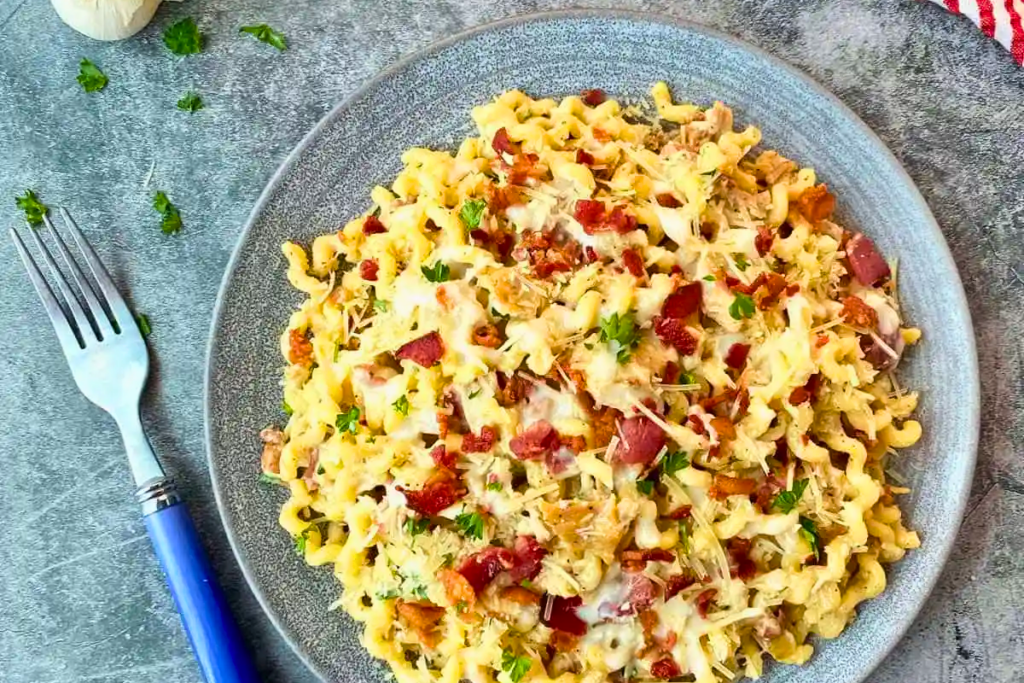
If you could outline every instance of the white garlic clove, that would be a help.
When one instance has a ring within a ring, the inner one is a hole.
[[[62,20],[72,28],[89,37],[99,40],[108,41],[119,40],[134,35],[149,23],[162,0],[51,0],[52,5]]]

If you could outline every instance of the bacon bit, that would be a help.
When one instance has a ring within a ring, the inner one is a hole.
[[[825,334],[819,334],[816,339],[815,344],[815,348],[821,348],[829,342],[829,337]]]
[[[876,310],[870,306],[859,297],[851,295],[844,298],[841,316],[846,322],[852,326],[865,329],[874,329],[878,323],[878,314]]]
[[[741,369],[746,362],[751,347],[749,344],[733,343],[729,348],[724,360],[725,364],[729,367],[735,369]]]
[[[579,637],[570,633],[563,631],[555,630],[551,632],[548,644],[554,651],[565,653],[572,652],[577,648],[579,641]]]
[[[675,560],[674,554],[669,550],[658,548],[648,549],[624,550],[621,554],[621,559],[625,561],[646,563],[651,562],[671,562]]]
[[[637,220],[635,216],[628,214],[622,206],[615,206],[607,218],[606,224],[612,230],[620,234],[625,234],[637,228]]]
[[[752,578],[756,573],[757,569],[756,565],[749,555],[751,547],[751,540],[734,537],[729,540],[728,545],[729,556],[734,566],[731,573],[736,578],[746,581]]]
[[[513,566],[509,571],[509,577],[513,582],[518,583],[524,580],[532,580],[540,573],[542,566],[542,560],[549,553],[537,540],[534,536],[522,535],[517,537],[512,550],[513,558]]]
[[[589,153],[579,148],[576,152],[575,161],[577,164],[581,164],[589,166],[595,164],[595,158]]]
[[[724,500],[730,496],[735,495],[748,495],[754,492],[757,486],[757,481],[750,478],[738,478],[716,473],[713,477],[712,485],[709,490],[709,494],[713,499],[720,500]]]
[[[501,187],[492,184],[487,187],[487,197],[488,207],[492,214],[496,215],[511,206],[523,203],[521,191],[515,186],[505,186]]]
[[[482,243],[486,243],[490,240],[490,236],[488,232],[482,229],[475,229],[470,231],[469,235],[472,240],[476,242]]]
[[[582,91],[581,96],[582,101],[589,106],[594,107],[598,106],[606,100],[606,95],[604,91],[600,89],[588,89]]]
[[[663,316],[669,318],[685,318],[701,309],[702,301],[702,286],[698,281],[681,286],[666,298],[661,310]]]
[[[621,439],[616,448],[613,457],[625,464],[650,464],[665,445],[666,437],[663,429],[644,415],[624,419],[619,422],[618,429]]]
[[[439,227],[432,219],[428,218],[426,221],[424,226],[427,231],[434,232],[438,231]]]
[[[288,359],[290,363],[298,365],[309,365],[312,361],[313,348],[311,340],[307,337],[306,332],[294,328],[289,331],[289,355]]]
[[[845,249],[853,274],[860,283],[866,286],[872,286],[880,280],[888,278],[891,273],[888,265],[877,249],[872,240],[862,234],[858,233],[848,241]]]
[[[510,586],[505,588],[501,592],[501,598],[522,606],[540,605],[541,595],[520,586]]]
[[[518,151],[509,138],[506,128],[502,126],[495,134],[492,140],[492,147],[499,155],[504,154],[515,155]]]
[[[599,127],[595,127],[592,129],[592,133],[595,139],[602,142],[607,142],[611,140],[612,136],[608,132],[603,129]]]
[[[587,630],[587,624],[577,615],[576,611],[582,604],[582,598],[578,596],[570,597],[556,596],[546,593],[542,596],[541,605],[540,622],[550,628],[577,636],[583,636]]]
[[[706,434],[705,425],[698,415],[692,414],[687,417],[687,423],[694,432],[699,435],[703,435]]]
[[[403,345],[395,353],[395,357],[399,360],[410,360],[424,367],[430,367],[439,361],[444,353],[444,344],[438,332],[434,331],[420,337]]]
[[[580,435],[574,435],[570,436],[560,436],[560,445],[578,454],[586,450],[586,441],[584,437]]]
[[[530,386],[529,382],[518,375],[514,373],[507,376],[501,372],[496,372],[496,382],[498,391],[496,395],[496,399],[499,405],[506,408],[518,404],[525,396]]]
[[[626,574],[624,583],[627,594],[626,603],[619,607],[619,616],[634,615],[646,610],[653,604],[658,595],[659,590],[652,580],[642,573],[635,572]]]
[[[791,392],[788,400],[791,405],[799,405],[810,400],[811,396],[810,392],[804,387],[798,387]]]
[[[438,467],[454,472],[459,453],[455,451],[448,451],[444,444],[439,444],[430,451],[430,456]]]
[[[438,571],[438,578],[443,586],[450,605],[453,606],[463,603],[467,606],[467,611],[472,608],[476,600],[476,593],[472,586],[464,576],[453,569],[443,568]]]
[[[585,262],[590,263],[597,262],[600,258],[595,249],[591,246],[587,246],[584,248]]]
[[[766,226],[759,226],[757,230],[758,233],[755,239],[754,243],[759,255],[763,257],[770,252],[775,238],[774,233]]]
[[[696,578],[691,574],[687,573],[672,576],[667,579],[665,591],[665,601],[669,600],[683,590],[696,583]]]
[[[502,340],[498,328],[492,324],[484,324],[476,328],[472,334],[472,340],[474,344],[490,348],[497,348],[501,346]]]
[[[784,291],[787,297],[791,297],[795,295],[800,292],[800,285],[797,283],[792,283],[787,285]]]
[[[647,275],[643,259],[635,249],[626,249],[622,255],[623,263],[630,274],[637,278],[642,278]]]
[[[318,464],[319,454],[319,449],[313,449],[309,457],[309,463],[304,470],[302,478],[306,485],[308,491],[316,491],[319,487],[315,476]]]
[[[510,440],[509,447],[519,460],[537,460],[552,452],[559,444],[559,435],[550,423],[545,420],[541,420],[532,424],[521,434]]]
[[[814,223],[830,217],[835,207],[835,197],[829,193],[825,184],[820,184],[806,189],[800,196],[796,203],[798,211],[806,217],[810,222]]]
[[[580,247],[578,243],[570,239],[560,243],[556,243],[553,232],[525,232],[520,241],[511,252],[513,258],[518,261],[528,260],[531,264],[537,277],[546,278],[556,272],[571,271],[575,264],[579,262]]]
[[[701,400],[700,403],[701,407],[707,412],[712,412],[712,410],[721,404],[731,401],[736,398],[738,392],[734,389],[727,389],[721,393]]]
[[[360,267],[360,274],[363,279],[369,281],[377,281],[379,266],[375,259],[368,259],[361,262]]]
[[[650,609],[642,612],[637,616],[645,635],[649,639],[653,634],[658,625],[659,621],[658,613]]]
[[[668,208],[678,208],[684,205],[672,193],[661,193],[656,196],[656,201],[660,206]]]
[[[676,384],[679,378],[680,370],[679,365],[672,361],[668,361],[665,366],[661,374],[661,384]]]
[[[717,589],[708,589],[699,594],[696,599],[696,604],[698,612],[700,616],[706,618],[711,603],[715,598],[717,594]]]
[[[698,347],[698,339],[686,326],[681,318],[669,318],[655,315],[654,321],[654,330],[657,336],[667,345],[674,347],[681,355],[686,356],[694,354]]]
[[[602,448],[606,446],[610,443],[612,437],[616,435],[616,425],[622,416],[621,412],[614,408],[606,406],[600,409],[590,409],[593,444],[595,448]]]
[[[650,671],[652,677],[663,680],[671,679],[681,675],[680,667],[672,657],[666,657],[651,664]]]
[[[435,627],[445,613],[444,609],[435,605],[412,602],[408,602],[400,598],[396,602],[396,609],[399,615],[403,618],[417,631],[427,631]]]
[[[440,469],[430,477],[424,487],[420,490],[413,491],[400,486],[396,488],[406,496],[407,503],[409,508],[425,516],[433,516],[457,502],[466,494],[466,490],[456,475],[448,469]]]
[[[735,425],[726,417],[713,417],[710,422],[711,426],[717,434],[720,440],[728,440],[735,439],[736,435]]]
[[[497,438],[497,433],[492,426],[484,426],[480,432],[480,436],[476,436],[472,433],[464,434],[462,442],[462,450],[466,453],[480,453],[490,451],[494,444]]]
[[[362,232],[366,235],[380,234],[381,233],[387,232],[387,229],[381,221],[374,215],[369,215],[364,220]]]
[[[505,548],[494,546],[490,546],[472,555],[463,560],[457,570],[468,582],[474,591],[478,594],[501,572],[512,568],[514,561],[512,552]]]
[[[690,505],[683,505],[678,508],[666,514],[665,517],[674,520],[682,520],[690,518],[692,509]]]
[[[502,161],[503,166],[507,169],[507,182],[511,185],[522,185],[529,177],[540,177],[544,172],[545,168],[538,165],[539,157],[535,154],[526,153],[528,154],[518,154],[513,158],[513,163],[510,167]]]
[[[574,209],[574,217],[584,228],[589,233],[593,229],[600,224],[604,217],[605,208],[603,202],[597,200],[581,199],[576,202]]]
[[[777,302],[780,295],[787,287],[787,283],[784,276],[773,272],[768,273],[763,273],[759,278],[764,278],[758,288],[757,294],[758,298],[758,306],[760,310],[766,310],[772,305]]]
[[[264,445],[261,457],[261,470],[266,473],[279,474],[279,464],[284,442],[284,434],[278,427],[267,427],[260,432],[260,437]]]
[[[760,483],[755,495],[755,504],[764,514],[768,514],[779,492],[786,488],[786,479],[776,474],[770,474]],[[785,439],[783,438],[776,442],[776,457],[778,457],[778,450],[780,446],[785,454]],[[784,461],[783,457],[779,459]]]
[[[741,379],[741,385],[737,396],[736,413],[738,417],[746,416],[750,405],[750,398],[749,391]]]

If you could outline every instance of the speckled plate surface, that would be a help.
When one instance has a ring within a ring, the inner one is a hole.
[[[915,492],[902,499],[912,527],[920,532],[924,545],[890,570],[887,592],[862,606],[857,619],[839,639],[818,643],[817,653],[805,667],[773,666],[764,680],[773,683],[852,683],[863,680],[908,628],[936,580],[956,535],[973,474],[979,422],[978,372],[973,333],[963,290],[948,248],[925,203],[897,161],[854,114],[808,78],[757,49],[705,28],[647,15],[595,11],[548,14],[511,19],[464,33],[420,52],[388,69],[327,115],[290,155],[258,200],[229,265],[217,303],[210,341],[206,382],[206,436],[213,482],[226,532],[246,576],[265,610],[302,659],[326,681],[378,681],[384,671],[359,646],[356,625],[343,613],[326,611],[340,589],[328,568],[307,568],[292,551],[292,542],[276,523],[283,492],[257,484],[260,428],[282,422],[278,336],[301,296],[288,285],[279,244],[288,239],[306,242],[366,210],[372,185],[389,184],[400,168],[400,153],[410,146],[451,147],[471,131],[470,108],[509,88],[519,88],[535,96],[559,96],[598,86],[616,97],[643,97],[656,80],[667,80],[677,98],[709,104],[718,98],[733,107],[738,122],[759,125],[766,145],[813,168],[838,196],[839,220],[872,236],[886,255],[899,257],[899,292],[909,321],[924,330],[924,343],[910,351],[901,368],[905,385],[922,391],[919,418],[926,428],[920,444],[905,453],[901,466]]]

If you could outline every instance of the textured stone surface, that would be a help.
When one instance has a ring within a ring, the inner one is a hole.
[[[281,159],[327,109],[387,63],[433,40],[491,19],[573,3],[421,1],[323,3],[220,0],[164,5],[152,26],[128,42],[93,43],[60,24],[47,2],[0,1],[0,223],[16,225],[12,196],[32,186],[46,202],[71,206],[136,308],[151,315],[155,371],[144,410],[154,447],[180,482],[268,681],[313,681],[269,625],[245,586],[221,535],[202,453],[201,379],[210,313],[224,265],[253,202]],[[951,563],[913,630],[870,680],[923,682],[1018,681],[1024,666],[1020,605],[1024,596],[1024,459],[1024,324],[1023,207],[1024,75],[997,44],[934,5],[906,0],[802,0],[647,3],[619,0],[614,6],[667,12],[733,33],[809,72],[866,120],[882,137],[916,180],[950,242],[970,300],[979,344],[983,397],[982,444],[972,499]],[[34,321],[39,307],[7,241],[0,241],[0,395],[10,415],[0,428],[0,568],[0,681],[30,682],[200,681],[132,499],[127,465],[111,422],[77,393],[47,324]],[[181,60],[169,54],[158,39],[161,28],[190,13],[208,34],[207,52]],[[186,230],[176,237],[161,236],[149,196],[163,188],[182,210]],[[286,54],[236,34],[238,25],[265,21],[286,32],[292,47]],[[85,95],[74,81],[79,58],[88,56],[111,76],[106,91]],[[173,104],[189,88],[202,92],[208,108],[191,117]]]

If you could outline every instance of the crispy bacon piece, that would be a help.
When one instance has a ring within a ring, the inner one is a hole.
[[[289,354],[288,359],[290,363],[300,365],[308,365],[312,362],[313,348],[311,340],[308,338],[306,332],[294,328],[289,331]]]
[[[576,202],[574,210],[574,217],[584,228],[588,233],[597,226],[600,225],[604,217],[605,208],[603,202],[596,200],[581,199]]]
[[[735,369],[741,369],[746,362],[751,347],[749,344],[735,343],[730,346],[724,359],[725,364],[729,367]]]
[[[714,429],[720,440],[730,440],[736,438],[736,431],[735,426],[729,418],[725,417],[713,417],[710,422],[711,427]]]
[[[267,427],[260,432],[260,437],[264,445],[261,457],[261,471],[272,474],[279,474],[279,465],[284,443],[284,434],[278,427]]]
[[[460,603],[466,604],[467,611],[472,608],[476,600],[476,593],[473,588],[463,575],[453,569],[443,568],[438,573],[438,577],[444,589],[450,605],[457,605]]]
[[[615,206],[608,215],[606,221],[606,226],[619,234],[624,234],[637,229],[637,220],[635,216],[626,212],[622,206]]]
[[[841,314],[842,318],[849,324],[855,327],[870,329],[877,327],[878,321],[878,314],[876,310],[870,306],[859,297],[851,295],[844,298]]]
[[[756,573],[757,569],[756,565],[749,555],[751,547],[751,540],[734,537],[728,541],[728,548],[729,556],[732,562],[732,575],[744,581],[751,579]]]
[[[575,161],[577,164],[581,164],[589,166],[595,164],[595,158],[591,154],[584,150],[578,149],[576,152]]]
[[[374,259],[368,259],[360,262],[360,274],[363,279],[369,281],[376,281],[379,268],[378,262]]]
[[[820,184],[806,189],[800,196],[796,203],[798,211],[806,217],[810,222],[814,223],[827,218],[831,215],[835,207],[835,197],[829,192],[825,184]]]
[[[697,414],[692,414],[687,417],[687,423],[693,432],[699,435],[705,434],[706,432],[705,426],[703,421]]]
[[[658,595],[659,590],[657,585],[642,572],[626,573],[624,581],[626,592],[626,602],[620,606],[618,612],[619,616],[634,615],[647,610],[654,602]]]
[[[678,364],[672,361],[668,361],[665,366],[661,374],[661,384],[675,384],[679,380],[680,370]]]
[[[496,399],[500,406],[505,407],[510,407],[515,405],[525,397],[530,386],[529,382],[517,374],[506,375],[500,371],[496,373],[496,380],[497,388]]]
[[[302,478],[306,485],[308,491],[316,491],[318,488],[318,483],[316,479],[316,472],[318,467],[319,453],[319,448],[312,450],[309,457],[309,463],[304,470]]]
[[[671,551],[660,548],[654,548],[652,549],[644,549],[626,550],[621,553],[621,559],[625,561],[645,564],[649,562],[670,562],[674,561],[675,557]]]
[[[591,422],[592,434],[595,448],[602,448],[608,445],[612,438],[616,433],[616,426],[622,415],[621,412],[614,408],[606,406],[599,409],[590,409],[589,414],[591,418]]]
[[[501,346],[502,340],[498,328],[493,324],[486,324],[478,326],[473,332],[472,339],[474,344],[490,348],[497,348]]]
[[[669,318],[684,318],[700,310],[702,302],[702,285],[698,282],[693,282],[680,287],[667,297],[661,309],[662,316]]]
[[[593,247],[588,245],[584,249],[584,262],[589,263],[597,262],[600,258],[597,252]]]
[[[529,261],[533,267],[535,275],[540,278],[546,278],[556,272],[562,272],[571,271],[580,260],[580,248],[578,243],[570,239],[560,242],[556,241],[552,232],[532,232],[528,231],[523,234],[519,242],[512,250],[511,255],[517,261]]]
[[[696,583],[696,579],[692,574],[686,573],[672,576],[667,579],[665,591],[665,601],[669,600],[683,590]]]
[[[511,206],[523,203],[522,194],[519,188],[513,185],[499,186],[493,184],[488,186],[487,191],[487,196],[488,208],[493,215],[498,215],[506,209]]]
[[[395,357],[400,360],[411,360],[424,367],[430,367],[439,361],[444,353],[444,346],[443,341],[437,331],[433,331],[401,346],[395,353]]]
[[[513,582],[518,583],[524,580],[532,580],[539,574],[543,558],[548,554],[547,550],[540,544],[534,536],[522,535],[517,537],[512,549],[513,559],[513,565],[509,570],[509,577]]]
[[[589,89],[582,91],[581,96],[582,101],[589,106],[594,107],[598,106],[606,100],[606,95],[604,91],[600,89]]]
[[[771,229],[763,225],[758,227],[757,231],[758,233],[754,243],[759,255],[764,256],[770,252],[775,238],[775,236]]]
[[[454,472],[459,453],[454,451],[448,451],[444,444],[439,444],[430,451],[430,456],[438,467]]]
[[[665,517],[674,520],[682,520],[690,518],[692,510],[691,505],[681,505],[680,507],[666,514]]]
[[[579,642],[579,637],[565,631],[553,630],[551,633],[548,644],[555,652],[567,653],[575,651]]]
[[[505,548],[495,546],[491,546],[464,559],[457,570],[468,582],[477,595],[499,574],[513,567],[514,559],[512,552]]]
[[[587,624],[577,615],[576,611],[582,604],[582,598],[578,596],[572,597],[556,596],[546,593],[542,597],[541,603],[540,622],[556,631],[560,631],[577,636],[584,636],[587,630]]]
[[[532,424],[521,434],[511,439],[509,447],[519,460],[536,460],[542,458],[558,448],[560,439],[558,434],[551,424],[543,419]]]
[[[700,616],[706,618],[711,604],[717,595],[717,589],[707,589],[698,595],[696,599],[696,604],[698,612]]]
[[[820,348],[827,344],[829,340],[828,335],[824,334],[819,334],[815,341],[815,348]]]
[[[414,602],[409,602],[399,598],[396,602],[396,609],[399,615],[417,631],[429,630],[436,626],[445,613],[444,608],[431,604],[426,604]]]
[[[655,334],[666,344],[675,348],[681,355],[688,356],[696,352],[699,340],[693,333],[688,330],[683,320],[679,318],[670,318],[656,315],[653,321]]]
[[[652,462],[665,444],[666,438],[664,431],[647,417],[642,415],[625,419],[620,421],[618,427],[621,439],[615,450],[614,457],[625,464],[642,464],[646,465]]]
[[[522,606],[540,605],[541,595],[521,586],[508,586],[501,591],[501,597]]]
[[[713,499],[720,500],[724,500],[730,496],[735,495],[748,495],[754,492],[757,486],[756,479],[733,477],[724,474],[716,473],[713,477],[712,485],[709,490],[709,494]]]
[[[515,155],[518,151],[516,147],[511,141],[508,135],[506,128],[502,126],[495,134],[492,140],[492,148],[499,154],[504,154]]]
[[[681,670],[679,666],[671,656],[667,656],[651,664],[650,671],[652,677],[657,679],[668,680],[681,675]]]
[[[788,400],[791,405],[799,405],[810,400],[812,395],[810,393],[806,388],[801,386],[793,390],[789,396]]]
[[[506,169],[508,185],[523,185],[529,177],[541,177],[547,168],[539,164],[539,159],[538,155],[530,153],[521,153],[514,156],[511,167],[502,160],[501,164]]]
[[[888,278],[891,273],[888,265],[877,249],[872,240],[862,234],[856,233],[846,245],[846,253],[852,272],[859,282],[866,286],[874,286],[878,281]]]
[[[684,205],[672,193],[661,193],[656,195],[656,201],[660,206],[668,208],[678,208]]]
[[[768,514],[779,492],[786,488],[786,482],[785,478],[773,473],[768,475],[760,483],[755,493],[755,504],[763,513]],[[779,457],[779,446],[781,441],[781,447],[785,452],[785,440],[784,438],[777,441],[776,457]],[[784,462],[786,458],[778,458]]]
[[[408,507],[422,515],[429,516],[435,515],[454,504],[466,494],[466,490],[456,475],[448,469],[441,469],[429,478],[422,490],[409,490],[402,487],[395,487],[406,496]]]
[[[363,228],[363,233],[367,235],[379,234],[382,233],[387,232],[387,229],[381,221],[374,215],[370,215],[364,219]]]
[[[623,263],[627,271],[636,278],[642,278],[646,276],[646,272],[643,259],[639,253],[634,249],[625,249],[622,254]]]
[[[777,273],[772,272],[760,274],[759,279],[763,278],[756,292],[758,309],[765,310],[777,302],[780,295],[787,290],[787,283],[785,277]]]
[[[497,439],[497,433],[493,427],[489,426],[485,426],[481,428],[479,437],[471,433],[464,434],[462,442],[462,450],[466,453],[471,453],[486,452],[490,451]]]

